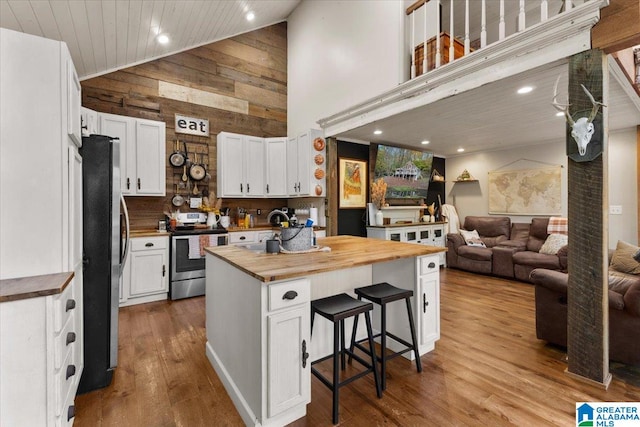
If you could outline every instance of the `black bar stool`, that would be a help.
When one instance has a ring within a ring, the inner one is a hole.
[[[373,309],[373,304],[358,300],[346,294],[342,293],[337,295],[311,301],[311,334],[313,330],[314,318],[316,313],[332,322],[334,326],[333,353],[311,363],[311,370],[314,375],[333,392],[333,423],[337,424],[339,420],[338,410],[339,406],[339,388],[350,383],[355,380],[373,372],[378,399],[382,397],[382,391],[376,367],[376,360],[375,349],[371,354],[371,364],[353,353],[351,349],[345,348],[345,336],[344,319],[355,316],[354,322],[357,322],[359,314],[364,313],[367,329],[369,345],[373,348],[373,337],[369,312]],[[349,361],[353,358],[368,369],[339,382],[339,373],[338,358],[340,357],[342,370],[345,370],[345,353],[349,355]],[[313,365],[333,357],[333,382],[331,382],[315,369]]]
[[[381,364],[381,369],[382,389],[386,390],[386,362],[407,352],[413,350],[415,355],[417,372],[422,372],[421,360],[418,350],[415,328],[410,300],[413,295],[413,290],[401,289],[393,286],[385,282],[358,288],[354,290],[357,295],[359,300],[366,299],[381,306],[381,325],[380,332],[373,337],[381,336],[381,355],[376,358]],[[386,330],[386,304],[403,299],[405,299],[411,335],[412,344]],[[386,337],[388,336],[406,347],[406,348],[400,351],[387,355],[386,348]],[[350,348],[351,352],[356,347],[370,355],[370,350],[360,344],[364,340],[355,341],[355,331],[357,327],[357,317],[354,321],[352,340]]]

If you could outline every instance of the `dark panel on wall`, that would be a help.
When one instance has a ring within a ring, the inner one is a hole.
[[[439,215],[440,213],[440,203],[444,204],[446,203],[445,196],[445,182],[438,182],[430,181],[429,188],[426,203],[428,205],[435,203],[437,210],[436,214]],[[433,170],[437,170],[439,174],[446,177],[445,163],[445,159],[433,156]],[[440,200],[439,202],[438,196],[440,196]]]
[[[338,235],[350,235],[366,237],[366,209],[338,209]],[[338,141],[337,146],[337,150],[338,158],[344,158],[355,159],[369,162],[369,145],[351,143],[342,141]],[[367,176],[367,201],[369,198],[369,176]]]

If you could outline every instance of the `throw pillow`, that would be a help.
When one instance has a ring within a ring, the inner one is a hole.
[[[640,263],[633,258],[636,253],[640,248],[638,247],[623,241],[618,241],[617,245],[612,257],[610,265],[614,270],[625,273],[632,274],[640,274]]]
[[[538,253],[555,255],[562,247],[568,244],[568,236],[563,234],[554,234],[549,235],[540,249]]]
[[[460,232],[466,243],[469,246],[486,247],[486,246],[480,238],[478,233],[477,230],[472,230],[470,231],[461,229]]]

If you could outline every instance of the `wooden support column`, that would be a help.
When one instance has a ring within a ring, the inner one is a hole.
[[[608,130],[607,107],[602,107],[593,122],[595,131],[584,156],[579,155],[576,142],[571,135],[571,127],[567,126],[568,182],[569,252],[568,315],[568,374],[606,388],[610,382],[608,347],[608,295],[607,270],[608,235],[607,146]],[[585,86],[597,101],[607,102],[608,86],[607,57],[599,50],[590,50],[571,57],[569,64],[569,93],[570,113],[574,120],[589,116],[593,105],[580,85]]]

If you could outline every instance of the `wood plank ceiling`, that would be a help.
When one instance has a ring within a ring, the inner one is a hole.
[[[128,1],[106,0],[0,0],[0,27],[66,42],[80,78],[88,78],[206,44],[285,20],[301,0],[246,0],[242,1],[208,0],[171,1],[157,0],[132,0]],[[168,35],[171,41],[165,45],[157,44],[156,35],[160,33]],[[249,11],[255,12],[255,19],[249,22],[244,15]]]

